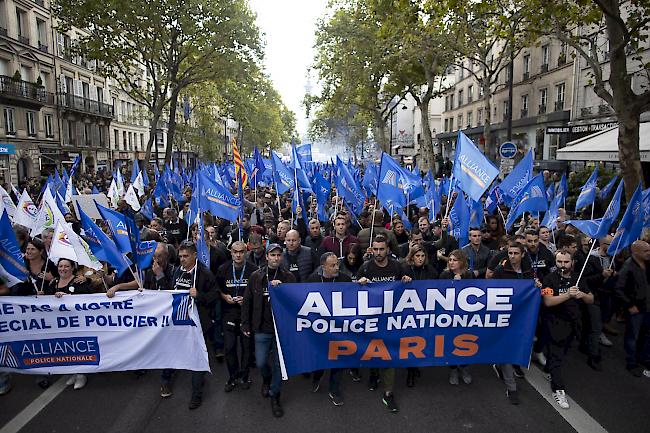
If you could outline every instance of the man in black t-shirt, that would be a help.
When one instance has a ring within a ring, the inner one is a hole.
[[[561,373],[561,366],[573,340],[577,335],[577,328],[580,321],[580,302],[590,304],[594,301],[593,294],[589,292],[584,280],[578,281],[579,273],[573,270],[574,261],[568,252],[558,251],[556,255],[556,270],[544,278],[542,288],[543,302],[547,309],[543,318],[550,339],[547,349],[547,368],[551,376],[551,385],[554,399],[561,408],[568,409],[569,405],[566,397],[564,383]]]
[[[358,283],[364,285],[374,282],[383,282],[396,281],[411,282],[411,277],[405,274],[403,266],[397,261],[388,257],[389,248],[387,239],[382,235],[377,235],[372,242],[372,246],[373,258],[362,265],[357,273]],[[395,378],[395,368],[387,368],[383,369],[370,369],[369,388],[372,392],[377,388],[380,377],[383,383],[384,393],[382,400],[390,412],[396,412],[399,410],[394,398],[393,389]]]
[[[247,261],[246,256],[247,248],[245,243],[241,241],[234,241],[231,246],[232,259],[220,266],[217,273],[217,281],[221,297],[223,301],[221,305],[221,317],[223,325],[224,351],[229,378],[224,388],[225,392],[231,392],[239,382],[241,389],[250,389],[249,372],[249,367],[251,343],[249,338],[241,333],[241,306],[243,302],[243,297],[250,275],[259,268],[253,264]],[[241,363],[238,354],[238,339],[241,339]]]

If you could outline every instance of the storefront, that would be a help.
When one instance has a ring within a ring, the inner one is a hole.
[[[7,143],[0,143],[0,178],[3,185],[11,181],[10,160],[10,155],[14,155],[16,152],[15,145]]]

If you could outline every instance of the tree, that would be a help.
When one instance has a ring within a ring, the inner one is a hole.
[[[157,128],[165,107],[169,104],[168,147],[166,153],[167,162],[171,161],[171,148],[176,125],[176,112],[179,96],[184,89],[193,84],[214,80],[233,78],[261,59],[261,48],[258,30],[254,23],[254,17],[244,0],[136,0],[125,2],[114,0],[57,0],[54,9],[63,29],[71,26],[86,29],[78,44],[81,51],[88,59],[100,61],[102,72],[113,80],[137,102],[147,107],[151,113],[149,138],[145,160],[149,159]]]
[[[386,51],[380,40],[380,26],[372,13],[372,9],[362,0],[342,0],[333,2],[329,15],[319,22],[316,37],[316,47],[317,51],[314,67],[318,72],[322,87],[322,91],[320,97],[307,97],[305,100],[308,112],[319,105],[328,104],[327,111],[345,113],[353,106],[368,113],[370,117],[375,139],[384,151],[388,151],[389,143],[386,136],[386,125],[390,112],[389,103],[393,96],[383,91],[389,69],[386,64]]]
[[[526,14],[529,9],[526,1],[520,0],[509,1],[497,0],[488,0],[480,2],[467,2],[450,0],[450,21],[456,35],[451,46],[456,54],[456,67],[461,68],[474,78],[478,85],[483,103],[483,136],[485,144],[482,151],[495,160],[497,144],[493,142],[491,123],[492,96],[497,89],[497,85],[500,74],[511,65],[512,61],[523,48],[532,42],[527,30]]]
[[[637,185],[643,179],[640,159],[639,140],[640,113],[650,110],[650,89],[647,84],[649,75],[650,63],[645,62],[642,55],[648,36],[650,21],[650,0],[629,1],[615,0],[531,0],[535,14],[531,14],[532,30],[539,35],[553,35],[576,50],[574,55],[585,60],[590,69],[594,92],[613,108],[619,122],[618,135],[619,162],[625,183],[626,196],[629,200]],[[638,91],[633,88],[632,81],[634,76],[646,82]]]

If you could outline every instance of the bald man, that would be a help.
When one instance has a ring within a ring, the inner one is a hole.
[[[286,247],[282,257],[282,266],[293,274],[297,282],[305,282],[315,269],[317,261],[314,251],[307,247],[301,245],[301,241],[300,236],[297,230],[293,229],[287,232],[284,239]]]
[[[650,284],[647,273],[647,267],[650,260],[650,244],[644,241],[638,240],[631,245],[631,257],[626,260],[620,271],[616,287],[616,295],[626,310],[627,316],[624,340],[624,346],[626,354],[626,369],[636,377],[646,376],[650,379],[650,336],[641,334],[642,326],[650,330]]]

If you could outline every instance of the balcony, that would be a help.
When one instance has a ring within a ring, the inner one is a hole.
[[[540,73],[544,73],[548,72],[549,68],[549,65],[547,64],[542,64],[540,69]]]
[[[522,75],[522,81],[528,80],[530,77],[530,73],[528,72],[524,72]]]
[[[28,45],[30,44],[30,42],[29,38],[25,36],[19,35],[18,37],[18,41],[23,44]]]
[[[538,114],[541,115],[546,113],[546,105],[539,105],[539,109]]]
[[[45,5],[44,0],[34,0],[34,4],[35,3],[44,8],[45,8]]]
[[[39,40],[38,44],[38,48],[41,52],[48,53],[49,51],[47,44],[42,44]]]
[[[522,109],[520,115],[521,113],[520,118],[523,118],[521,119],[528,117],[528,110],[526,109]]]
[[[602,104],[598,106],[598,114],[602,115],[613,114],[613,111],[611,107],[607,104]]]
[[[86,98],[67,93],[64,93],[59,95],[59,103],[64,109],[84,113],[104,118],[113,119],[113,106]]]
[[[580,111],[580,113],[581,117],[586,117],[592,115],[592,107],[582,107]]]
[[[34,83],[21,80],[15,80],[11,77],[7,76],[0,76],[0,102],[4,102],[12,105],[16,105],[34,109],[39,109],[44,105],[54,103],[54,94],[46,92],[44,87],[38,86]]]
[[[564,109],[564,100],[559,100],[561,101],[556,101],[555,104],[554,109],[555,107],[555,111],[563,111]]]

